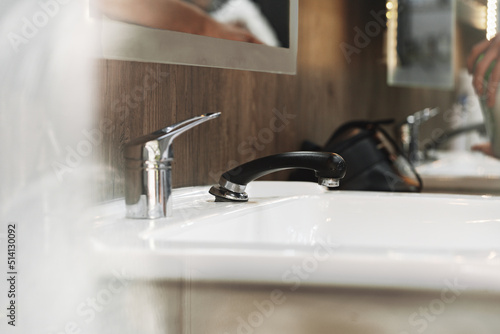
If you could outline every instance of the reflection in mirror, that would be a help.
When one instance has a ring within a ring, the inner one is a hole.
[[[104,14],[102,29],[103,58],[146,61],[258,70],[282,73],[295,73],[297,28],[297,0],[157,0],[153,1],[135,0],[97,0],[99,11]]]
[[[497,22],[497,0],[387,0],[388,29],[387,50],[388,74],[388,84],[393,86],[422,87],[452,89],[456,81],[457,69],[465,67],[465,60],[474,45],[487,37],[491,38],[496,32]]]
[[[409,110],[404,116],[403,128],[413,129],[415,131],[401,131],[401,143],[409,142],[417,145],[415,151],[417,169],[423,179],[424,191],[437,192],[500,195],[500,160],[487,155],[482,147],[491,149],[494,138],[499,138],[500,128],[500,112],[493,117],[484,109],[485,95],[477,95],[471,76],[468,61],[475,46],[494,36],[497,32],[498,0],[388,0],[386,4],[388,21],[387,58],[388,70],[388,84],[392,86],[447,89],[451,100],[442,104],[438,113],[431,114],[434,117],[421,117],[427,109],[419,111]],[[473,152],[479,148],[485,152]]]
[[[453,88],[454,39],[455,7],[456,0],[396,0],[388,3],[389,12],[388,61],[388,85],[421,86],[426,87]]]
[[[279,46],[288,47],[289,5],[288,0],[275,0],[271,1],[255,0],[160,0],[146,3],[142,0],[130,0],[122,1],[118,6],[115,0],[98,0],[100,10],[106,15],[112,18],[153,28],[164,29],[238,41],[264,44],[272,46]]]
[[[289,44],[289,0],[275,0],[271,1],[267,0],[183,0],[183,1],[192,3],[200,7],[216,21],[229,29],[241,29],[252,37],[247,41],[265,44],[271,46],[288,48]],[[216,37],[230,39],[232,38],[222,35]],[[209,33],[205,33],[206,37],[211,35]]]

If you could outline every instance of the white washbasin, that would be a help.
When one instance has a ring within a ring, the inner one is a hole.
[[[445,280],[458,278],[471,289],[500,291],[500,197],[420,194],[402,194],[367,192],[328,191],[313,183],[291,182],[252,182],[247,189],[251,200],[247,203],[216,203],[206,187],[174,189],[174,209],[172,218],[153,220],[134,220],[124,218],[124,201],[116,201],[100,206],[94,213],[94,245],[102,266],[124,268],[130,276],[147,279],[169,279],[188,278],[192,280],[219,281],[264,282],[295,284],[299,276],[301,283],[316,285],[338,285],[419,288],[439,288]]]
[[[483,193],[500,194],[500,160],[488,156],[480,152],[460,151],[439,151],[435,153],[437,160],[417,166],[417,170],[423,181],[424,187],[424,191],[445,191],[474,193],[485,194]]]

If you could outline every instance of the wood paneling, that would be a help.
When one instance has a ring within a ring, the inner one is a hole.
[[[302,140],[309,139],[323,144],[336,127],[348,120],[364,118],[373,119],[391,117],[401,118],[409,113],[430,105],[448,105],[452,95],[447,92],[413,89],[389,88],[386,84],[386,67],[384,63],[384,28],[347,61],[340,47],[342,43],[354,44],[358,29],[364,30],[367,24],[375,20],[371,12],[381,12],[385,6],[385,1],[345,0],[301,0],[299,11],[299,38],[298,71],[296,76],[186,66],[105,60],[98,61],[100,106],[99,121],[113,127],[104,131],[105,139],[98,153],[99,163],[107,168],[110,182],[103,183],[96,192],[97,200],[106,200],[123,196],[123,171],[122,148],[128,140],[199,114],[220,111],[224,114],[218,119],[207,123],[176,139],[173,172],[174,187],[209,184],[214,183],[221,173],[234,165],[261,156],[298,149]],[[275,120],[277,113],[289,115],[286,125]],[[267,179],[284,179],[288,173],[276,173]]]

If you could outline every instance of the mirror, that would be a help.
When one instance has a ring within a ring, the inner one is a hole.
[[[388,85],[407,86],[417,86],[450,89],[454,87],[454,56],[455,40],[454,35],[455,29],[455,0],[398,0],[388,2],[388,81]]]
[[[157,0],[150,2],[138,0],[124,0],[117,5],[115,0],[95,0],[102,14],[100,22],[102,50],[102,58],[109,59],[189,65],[291,74],[296,74],[297,39],[298,29],[298,0]]]
[[[494,8],[487,7],[487,0],[388,0],[387,5],[388,28],[387,49],[388,75],[388,84],[392,86],[421,87],[446,89],[450,90],[454,88],[457,75],[457,68],[465,67],[465,59],[474,45],[487,37],[491,37],[496,33],[497,17],[495,4]],[[496,2],[489,0],[488,4]]]
[[[386,2],[388,23],[387,48],[388,84],[392,86],[440,89],[443,103],[439,112],[426,117],[422,112],[401,116],[407,117],[405,122],[415,131],[419,150],[423,157],[416,162],[426,192],[443,192],[475,194],[491,194],[500,195],[500,159],[496,159],[479,152],[472,152],[471,147],[487,143],[492,140],[487,136],[481,104],[483,98],[478,97],[472,86],[472,79],[467,70],[466,61],[474,45],[495,35],[497,31],[498,0],[389,0]],[[410,141],[415,135],[409,135],[405,138]]]

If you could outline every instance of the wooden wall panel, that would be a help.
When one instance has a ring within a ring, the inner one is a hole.
[[[99,120],[113,125],[113,129],[105,132],[105,139],[97,154],[100,164],[107,168],[109,182],[101,184],[96,191],[96,200],[106,200],[123,196],[123,168],[122,151],[124,143],[131,139],[193,116],[209,112],[222,111],[222,116],[176,139],[173,172],[174,187],[208,184],[215,183],[220,174],[236,163],[242,163],[257,157],[298,149],[302,140],[309,139],[323,144],[336,127],[348,120],[364,118],[374,119],[389,117],[401,118],[409,113],[430,105],[449,103],[451,94],[447,92],[387,87],[384,60],[384,29],[347,62],[340,47],[342,43],[354,44],[357,32],[355,28],[364,29],[367,23],[375,20],[370,11],[379,12],[384,9],[385,1],[345,0],[300,0],[298,73],[294,76],[210,68],[107,60],[98,60],[100,97]],[[280,131],[270,131],[277,113],[289,115],[287,123]],[[267,178],[271,179],[284,179],[288,173],[278,173]]]

